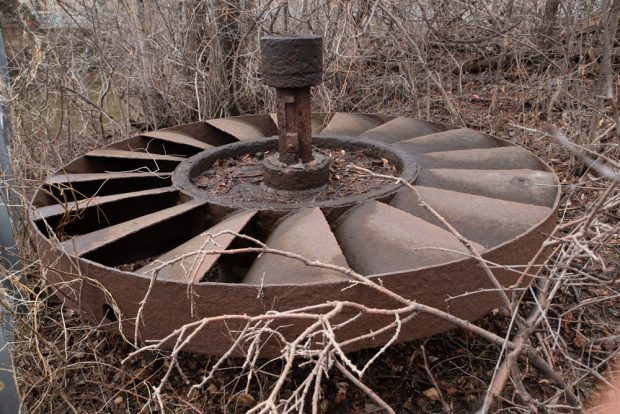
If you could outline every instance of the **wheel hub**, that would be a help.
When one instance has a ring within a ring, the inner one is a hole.
[[[185,193],[193,197],[206,200],[214,205],[234,209],[255,209],[281,215],[286,212],[312,207],[329,208],[343,208],[372,199],[386,200],[401,188],[401,184],[392,179],[366,177],[370,179],[359,184],[363,175],[350,171],[347,157],[341,162],[342,155],[348,154],[359,165],[365,165],[379,173],[389,174],[409,183],[413,182],[419,173],[419,165],[411,155],[397,148],[377,142],[330,136],[319,136],[313,140],[319,152],[310,163],[281,164],[276,151],[278,142],[274,137],[225,145],[204,151],[182,162],[174,171],[172,177],[173,184]],[[216,185],[232,178],[232,174],[245,178],[234,181],[230,186],[221,191]],[[353,174],[351,182],[341,183],[343,173]],[[332,164],[332,170],[324,168],[334,158],[338,165]],[[225,166],[232,163],[235,168]]]

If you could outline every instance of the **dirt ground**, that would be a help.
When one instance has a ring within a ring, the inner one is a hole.
[[[588,29],[589,17],[600,17],[588,2],[567,2],[571,25],[556,23],[549,48],[530,36],[542,12],[539,2],[516,1],[512,23],[495,9],[455,2],[438,8],[433,20],[411,15],[396,1],[391,8],[381,1],[374,12],[371,2],[316,3],[310,23],[326,29],[325,83],[314,90],[315,109],[404,115],[465,126],[505,138],[534,152],[557,172],[564,192],[557,219],[556,250],[535,282],[518,303],[518,314],[526,318],[541,307],[545,315],[526,337],[527,347],[548,363],[553,373],[541,371],[526,357],[520,357],[487,413],[570,413],[588,409],[594,414],[608,391],[614,361],[620,353],[620,192],[609,177],[581,162],[579,156],[544,132],[551,126],[600,160],[617,174],[620,157],[620,139],[614,130],[620,85],[618,58],[613,59],[612,101],[598,102],[601,55],[598,26]],[[95,29],[64,35],[54,32],[42,33],[33,47],[13,49],[12,90],[3,91],[11,105],[17,190],[25,217],[29,196],[47,175],[76,156],[146,127],[160,127],[230,114],[273,111],[273,101],[256,74],[259,66],[248,45],[259,29],[270,30],[258,5],[236,16],[243,40],[229,46],[239,52],[229,67],[220,53],[224,44],[200,38],[208,47],[191,47],[195,32],[181,30],[192,22],[173,20],[178,5],[161,2],[161,10],[145,8],[149,18],[140,21],[127,10],[102,20],[90,7],[84,13]],[[267,398],[278,378],[284,361],[259,361],[249,369],[238,359],[226,359],[211,380],[194,393],[189,391],[217,362],[217,358],[181,353],[156,402],[153,397],[172,361],[168,352],[149,351],[127,359],[135,347],[125,339],[96,329],[54,297],[44,283],[44,271],[25,231],[19,241],[24,269],[20,274],[1,273],[16,283],[24,297],[25,312],[14,317],[18,340],[13,349],[17,379],[25,410],[34,413],[112,413],[163,412],[178,413],[245,413]],[[458,328],[426,339],[390,346],[374,363],[361,380],[398,413],[466,413],[478,411],[506,353],[470,331]],[[321,382],[318,406],[321,413],[383,413],[383,408],[334,367]],[[475,324],[513,341],[519,330],[510,323],[514,316],[499,308]],[[300,358],[278,398],[285,399],[308,377],[312,365]],[[223,97],[230,88],[219,69],[237,70],[231,100]],[[378,350],[364,350],[348,356],[359,366],[370,360]],[[147,56],[143,74],[134,77],[133,58]],[[423,28],[425,34],[412,40],[402,28]],[[485,58],[503,56],[504,66],[481,64]],[[473,58],[481,68],[467,69]],[[567,384],[562,390],[552,373]],[[222,32],[235,25],[217,26]]]
[[[136,412],[143,408],[169,362],[165,353],[151,353],[119,364],[133,348],[120,338],[84,326],[75,312],[63,308],[40,284],[35,282],[35,294],[44,317],[38,316],[39,347],[33,347],[30,341],[17,345],[19,381],[26,391],[26,403],[33,411],[62,412],[69,403],[79,412]],[[399,413],[434,413],[449,410],[455,413],[473,412],[478,408],[496,367],[500,350],[465,330],[457,329],[433,337],[390,347],[371,367],[363,381]],[[617,278],[620,253],[617,235],[598,251],[599,263],[579,257],[570,265],[575,269],[587,269],[588,276],[601,282],[587,283],[577,279],[555,298],[548,317],[557,338],[551,342],[544,329],[532,335],[532,346],[543,348],[558,371],[572,380],[575,392],[584,401],[600,401],[593,396],[607,387],[599,375],[605,375],[608,360],[618,353],[620,342],[620,282]],[[559,213],[558,222],[569,222],[585,215],[604,187],[601,180],[590,172],[573,176],[567,168],[570,155],[552,142],[513,126],[516,105],[529,93],[510,89],[510,83],[501,80],[498,85],[488,85],[483,74],[467,76],[463,95],[453,98],[468,126],[491,131],[526,146],[552,165],[560,175],[565,193]],[[207,357],[184,354],[179,358],[179,369],[166,387],[165,403],[170,412],[244,412],[264,397],[275,379],[280,363],[259,362],[251,387],[247,388],[241,361],[232,359],[198,395],[187,396],[190,386],[198,382],[215,360]],[[335,372],[322,385],[321,411],[325,413],[362,413],[383,412],[377,405],[339,373]],[[523,385],[534,399],[547,402],[539,407],[540,412],[571,412],[558,397],[558,388],[533,367],[520,362]],[[496,406],[497,412],[523,412],[523,402],[509,382]],[[500,335],[507,334],[510,317],[504,310],[497,310],[477,324]],[[472,99],[470,95],[493,96],[497,91],[498,110],[492,118],[488,116],[490,100]],[[294,389],[307,373],[300,366],[287,380],[287,388]],[[352,360],[363,365],[376,349],[353,353]],[[617,207],[600,219],[617,224],[620,212]],[[534,305],[531,295],[522,301],[521,313],[525,316]],[[54,371],[55,385],[41,381],[42,370]],[[535,128],[541,122],[532,111],[526,125]],[[49,357],[66,349],[71,351],[62,360]],[[611,148],[607,155],[617,157],[617,148]],[[47,367],[39,365],[42,358],[48,363]],[[484,118],[493,119],[492,123],[485,125]]]

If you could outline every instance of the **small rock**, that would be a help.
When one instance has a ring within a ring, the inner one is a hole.
[[[452,396],[458,393],[459,389],[453,386],[449,386],[451,385],[447,386],[446,391],[449,396]]]
[[[209,386],[207,388],[207,392],[210,394],[214,394],[218,392],[218,387],[213,384],[209,384]]]
[[[440,398],[439,393],[435,387],[431,387],[423,391],[423,393],[427,398],[432,400],[434,401],[438,401]]]
[[[124,401],[122,396],[119,396],[117,397],[113,400],[114,404],[119,405],[123,403],[123,401]]]
[[[255,404],[255,400],[253,396],[247,393],[240,393],[236,398],[236,402],[237,406],[241,407],[245,407],[245,408],[253,406]]]
[[[346,399],[347,395],[347,391],[349,384],[346,382],[339,382],[337,385],[338,388],[336,397],[335,401],[336,403],[340,403]]]
[[[373,404],[367,403],[364,408],[364,414],[369,414],[382,412],[382,411],[381,407],[379,407]]]
[[[427,357],[428,362],[432,364],[438,361],[440,359],[436,356],[430,355]]]

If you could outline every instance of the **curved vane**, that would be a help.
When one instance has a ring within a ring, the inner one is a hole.
[[[286,217],[279,223],[266,241],[267,246],[273,249],[294,253],[310,260],[341,267],[348,268],[347,263],[326,219],[319,208],[301,210]],[[309,266],[298,259],[272,253],[262,253],[254,262],[243,281],[245,283],[256,285],[296,284],[338,281],[345,279],[346,275],[340,272],[316,266]]]

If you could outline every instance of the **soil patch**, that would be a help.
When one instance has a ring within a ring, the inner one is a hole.
[[[324,186],[316,191],[304,192],[275,192],[262,185],[263,178],[262,161],[269,152],[260,152],[244,155],[239,157],[218,159],[212,167],[193,179],[195,185],[214,195],[225,196],[233,201],[255,202],[302,203],[312,201],[317,202],[362,194],[379,189],[394,182],[389,179],[381,178],[358,172],[351,168],[351,164],[379,174],[398,176],[399,172],[397,165],[384,158],[377,158],[367,154],[367,150],[347,151],[341,148],[331,149],[314,149],[330,158],[330,175],[329,182]]]

